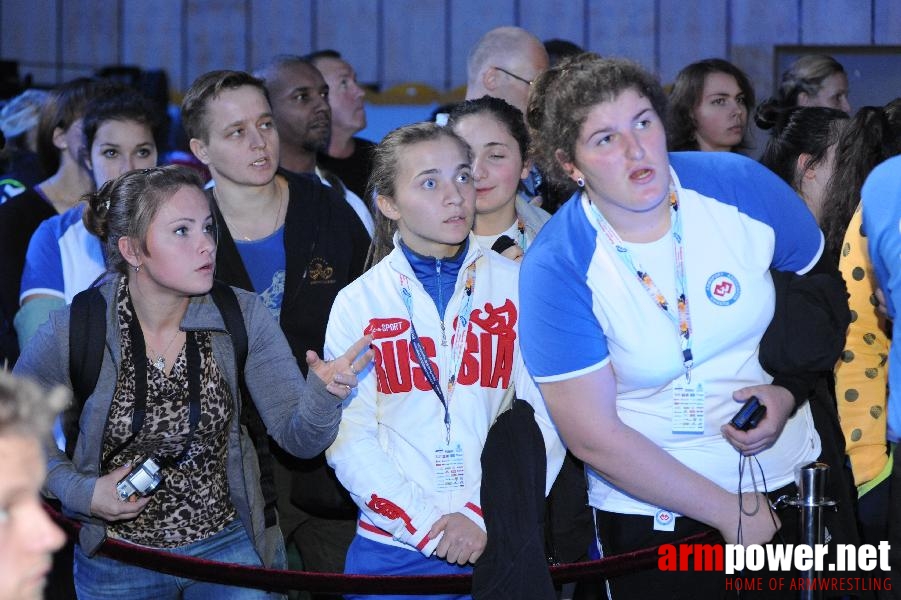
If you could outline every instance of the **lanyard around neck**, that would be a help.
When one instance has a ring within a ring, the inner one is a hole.
[[[527,249],[528,244],[526,234],[526,227],[524,222],[522,218],[518,216],[517,219],[517,229],[519,234],[519,238],[520,246],[524,253]]]
[[[670,310],[670,306],[664,294],[656,285],[649,274],[632,254],[618,234],[590,199],[585,197],[601,230],[627,268],[635,275],[652,300],[677,326],[680,338],[684,369],[689,382],[693,363],[690,314],[687,293],[687,280],[685,272],[682,222],[677,193],[674,188],[669,191],[669,200],[672,219],[672,231],[677,299],[676,315]]]
[[[476,277],[476,260],[466,268],[466,282],[463,296],[458,313],[454,333],[455,338],[452,349],[451,364],[451,369],[447,385],[447,394],[442,389],[441,384],[432,367],[415,327],[413,319],[413,297],[409,285],[409,279],[404,275],[400,273],[401,294],[410,319],[411,343],[418,362],[426,378],[444,408],[444,422],[446,430],[446,442],[450,444],[450,434],[451,420],[449,410],[449,405],[455,389],[458,372],[462,364],[462,360],[465,347],[472,305],[472,299]]]

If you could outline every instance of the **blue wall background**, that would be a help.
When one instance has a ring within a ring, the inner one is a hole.
[[[663,82],[671,81],[681,67],[697,59],[717,56],[733,61],[750,75],[761,98],[771,94],[777,45],[860,46],[901,45],[901,0],[0,0],[0,57],[20,61],[22,73],[31,73],[37,84],[54,84],[110,64],[133,64],[149,69],[166,69],[174,92],[183,91],[197,75],[215,68],[251,69],[275,53],[303,53],[322,48],[337,48],[356,68],[361,81],[384,87],[416,80],[444,91],[465,83],[465,60],[469,47],[487,30],[506,23],[522,26],[543,39],[564,37],[600,54],[631,57],[657,73]],[[888,90],[887,99],[901,94],[901,90]],[[853,76],[851,104],[860,105],[855,99]],[[879,74],[857,73],[864,78]]]

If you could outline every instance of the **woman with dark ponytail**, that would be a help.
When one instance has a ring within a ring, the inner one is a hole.
[[[834,170],[835,148],[839,137],[848,121],[848,115],[840,110],[821,107],[795,107],[782,110],[773,106],[759,112],[755,117],[758,127],[770,131],[770,138],[759,160],[797,191],[819,223],[822,215],[823,195]]]
[[[821,227],[826,237],[826,251],[834,260],[838,260],[843,239],[849,223],[860,202],[861,188],[871,170],[881,162],[901,152],[901,98],[896,98],[883,107],[865,106],[853,117],[838,142],[836,150],[836,164],[841,165],[831,180],[826,191]]]
[[[77,201],[73,207],[40,223],[29,243],[21,281],[20,308],[15,317],[15,325],[21,347],[25,345],[40,325],[48,319],[51,312],[71,302],[75,294],[91,286],[105,271],[105,256],[98,239],[87,231],[82,221],[86,203]],[[157,150],[153,132],[157,119],[152,105],[140,93],[124,87],[110,87],[107,93],[89,102],[86,107],[82,127],[82,146],[78,153],[85,171],[90,174],[96,190],[108,181],[127,171],[157,166]]]

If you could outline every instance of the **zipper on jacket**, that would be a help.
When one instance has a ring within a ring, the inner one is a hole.
[[[436,260],[437,281],[438,287],[438,308],[441,332],[441,343],[442,347],[446,347],[447,345],[446,333],[444,319],[444,305],[442,279],[441,277],[442,273],[442,259],[438,258]]]

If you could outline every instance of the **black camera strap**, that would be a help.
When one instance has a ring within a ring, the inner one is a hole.
[[[107,304],[99,288],[90,288],[77,294],[72,301],[69,322],[69,370],[73,392],[73,401],[62,416],[66,445],[66,456],[73,459],[80,431],[79,424],[84,405],[98,383],[106,346]],[[242,311],[234,290],[217,279],[209,293],[223,319],[226,333],[230,334],[236,367],[238,388],[230,391],[241,399],[237,406],[240,413],[240,424],[246,428],[255,448],[260,471],[260,485],[265,505],[264,512],[266,528],[277,524],[276,504],[277,500],[271,454],[266,429],[246,385],[244,373],[248,352],[248,338]]]
[[[148,379],[146,345],[139,321],[135,319],[129,328],[132,344],[132,350],[135,375],[135,394],[130,436],[116,447],[108,456],[107,460],[111,460],[133,441],[143,427],[146,416],[148,391]],[[200,354],[195,332],[189,331],[186,335],[186,354],[188,378],[189,428],[187,439],[181,452],[176,459],[159,456],[155,457],[162,466],[172,466],[180,463],[187,455],[200,420],[201,409],[200,394],[201,384],[200,380],[201,376]]]

